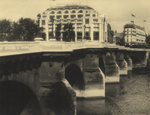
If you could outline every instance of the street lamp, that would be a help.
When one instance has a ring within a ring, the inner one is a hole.
[[[50,37],[54,38],[53,29],[54,17],[51,17],[52,27],[52,36]]]
[[[62,20],[64,19],[60,19],[61,29],[61,35],[60,38],[62,42],[62,31],[63,33],[62,26]]]
[[[38,22],[38,26],[39,26],[41,15],[39,13],[37,16]]]
[[[40,27],[40,21],[41,15],[39,14],[37,15],[38,23],[38,27]],[[42,37],[40,35],[40,31],[38,31],[37,36],[40,37],[38,36]]]
[[[83,38],[85,39],[85,31],[86,25],[82,26],[84,27],[84,36],[82,39],[83,42]]]

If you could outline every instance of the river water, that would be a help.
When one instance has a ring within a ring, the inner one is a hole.
[[[147,75],[144,71],[140,71],[140,69],[132,71],[129,71],[127,76],[120,76],[120,83],[116,84],[106,84],[106,95],[105,99],[91,99],[81,100],[77,100],[77,115],[99,115],[103,114],[108,115],[114,114],[112,115],[133,115],[137,114],[150,115],[150,76]]]

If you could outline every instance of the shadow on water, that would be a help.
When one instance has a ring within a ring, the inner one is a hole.
[[[64,80],[63,81],[59,81],[55,83],[51,84],[51,85],[47,91],[46,93],[45,91],[45,95],[41,97],[41,101],[43,105],[43,112],[41,112],[46,114],[44,115],[73,115],[75,112],[75,103],[76,97],[75,93],[69,84],[69,83]]]
[[[27,108],[27,104],[32,100],[32,104],[30,104],[30,111],[31,115],[39,115],[40,111],[39,110],[38,102],[35,96],[31,90],[26,86],[18,82],[12,81],[4,81],[6,82],[1,82],[0,85],[0,115],[24,115],[26,114],[21,114],[22,111]],[[27,110],[26,111],[27,113]]]
[[[115,102],[111,99],[107,97],[104,99],[97,98],[87,99],[79,100],[78,98],[77,103],[77,115],[105,115],[118,114],[122,113],[119,111],[121,111],[120,109]]]
[[[146,67],[143,67],[139,68],[133,68],[132,72],[133,70],[133,73],[138,74],[144,74],[144,75],[148,73],[148,71]]]

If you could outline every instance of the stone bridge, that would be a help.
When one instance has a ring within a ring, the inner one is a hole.
[[[129,70],[132,70],[132,67],[147,67],[147,72],[149,72],[150,54],[150,49],[133,49],[121,46],[117,46],[112,44],[104,44],[95,42],[80,42],[76,43],[72,42],[67,43],[63,42],[46,42],[8,42],[0,43],[0,112],[7,115],[12,114],[17,115],[26,115],[28,111],[34,110],[33,114],[38,115],[56,115],[61,113],[61,115],[76,115],[76,97],[80,98],[105,97],[105,83],[119,83],[120,79],[120,75],[127,75]]]

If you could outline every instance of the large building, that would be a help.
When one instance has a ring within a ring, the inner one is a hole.
[[[46,34],[46,38],[47,40],[51,39],[50,35],[54,35],[55,38],[55,32],[57,25],[61,23],[62,27],[60,28],[63,28],[64,24],[68,23],[72,23],[74,28],[75,36],[75,41],[77,41],[87,39],[92,41],[107,42],[107,22],[104,16],[105,15],[101,15],[96,11],[92,8],[88,6],[84,5],[68,5],[64,6],[60,6],[48,8],[47,10],[42,13],[41,14],[40,23],[40,27],[44,27],[45,28],[44,31]]]
[[[124,33],[125,45],[131,45],[129,46],[134,45],[145,45],[146,43],[145,39],[146,41],[146,36],[145,29],[144,28],[139,26],[132,23],[128,24],[127,23],[124,27]]]

